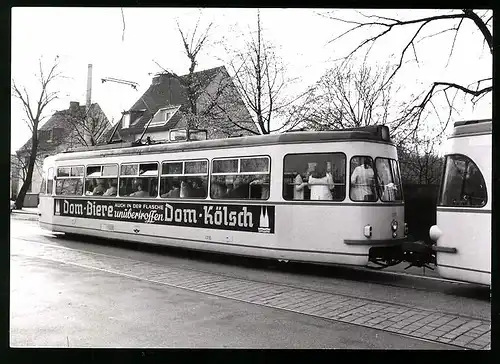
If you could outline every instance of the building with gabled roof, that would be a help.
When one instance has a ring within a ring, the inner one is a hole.
[[[88,145],[88,129],[93,136],[95,144],[99,144],[106,133],[110,130],[112,126],[108,119],[98,104],[93,102],[87,110],[86,105],[81,105],[77,102],[71,101],[68,109],[57,111],[42,125],[38,128],[38,142],[37,159],[33,173],[31,186],[28,191],[31,194],[39,194],[42,178],[42,164],[45,157],[80,146]],[[23,183],[23,170],[27,170],[27,165],[31,151],[32,137],[20,148],[16,152],[14,163],[11,157],[11,177],[18,180],[12,182],[12,186],[16,186],[17,190],[12,192],[16,196]],[[86,128],[84,125],[84,121],[92,124]]]
[[[193,73],[191,81],[188,75],[178,76],[171,73],[163,73],[155,75],[149,87],[130,109],[124,112],[116,127],[116,132],[112,140],[135,141],[144,133],[143,139],[149,137],[152,141],[167,140],[169,130],[182,128],[207,129],[208,139],[221,138],[243,135],[260,134],[258,129],[225,67],[223,66]],[[196,103],[196,114],[192,113],[188,92],[190,84],[193,92],[193,98]],[[104,139],[110,139],[113,131],[109,131]]]

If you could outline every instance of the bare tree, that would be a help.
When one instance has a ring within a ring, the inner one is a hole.
[[[464,9],[460,10],[453,10],[452,13],[406,19],[386,17],[377,15],[367,15],[358,11],[362,20],[356,20],[330,15],[326,16],[336,21],[350,25],[348,29],[329,42],[334,42],[358,31],[368,35],[349,52],[342,60],[347,63],[353,55],[364,49],[368,50],[366,56],[378,40],[388,35],[404,29],[414,29],[411,38],[399,52],[399,61],[385,82],[390,83],[395,76],[402,67],[409,53],[413,54],[415,61],[418,62],[417,44],[420,48],[420,42],[426,39],[450,32],[454,35],[448,58],[448,63],[452,57],[458,34],[464,22],[471,21],[479,31],[482,37],[483,45],[487,44],[491,55],[493,51],[492,22],[492,11],[479,12],[472,9]],[[431,107],[435,109],[433,100],[438,95],[443,95],[450,110],[446,124],[449,122],[453,108],[452,92],[460,92],[472,97],[471,100],[474,104],[492,91],[492,78],[479,79],[470,85],[462,85],[457,83],[437,81],[433,82],[429,89],[414,98],[412,106],[406,109],[406,118],[414,118],[416,129],[425,109]],[[441,26],[441,30],[429,35],[424,36],[423,30],[429,28],[429,24]]]
[[[71,112],[69,116],[65,119],[69,124],[72,130],[70,136],[73,140],[73,144],[80,146],[93,146],[97,145],[104,133],[108,131],[112,124],[110,124],[106,116],[100,108],[95,103],[83,111],[79,109],[75,112]]]
[[[335,128],[339,129],[377,124],[388,125],[395,117],[395,102],[393,98],[393,93],[399,90],[393,89],[393,83],[386,84],[386,80],[390,71],[389,67],[369,67],[364,63],[358,68],[352,65],[348,65],[344,67],[338,66],[327,71],[317,83],[313,91],[315,96],[309,107],[308,124],[313,128],[322,130]]]
[[[396,95],[402,87],[391,82],[386,82],[390,74],[390,65],[370,67],[363,62],[358,68],[352,64],[348,64],[327,70],[317,83],[311,87],[306,102],[299,109],[302,120],[299,125],[303,128],[317,130],[341,129],[374,125],[385,125],[389,127],[392,139],[398,142],[404,140],[413,130],[413,119],[407,117],[405,110],[406,104],[398,101]]]
[[[401,175],[404,183],[423,184],[439,184],[441,177],[443,162],[443,158],[438,155],[437,150],[439,145],[439,141],[433,138],[420,138],[409,144],[400,144],[398,147],[398,156],[401,168]]]
[[[189,128],[207,128],[210,133],[221,135],[232,136],[243,130],[253,134],[257,133],[247,123],[252,120],[246,120],[241,110],[246,106],[241,103],[241,97],[230,76],[225,71],[218,75],[216,79],[212,80],[212,89],[208,91],[202,81],[196,74],[196,68],[198,64],[197,58],[204,47],[208,46],[210,31],[214,23],[211,23],[200,32],[198,31],[200,26],[200,17],[197,22],[191,34],[177,23],[177,28],[180,34],[185,54],[188,58],[190,63],[188,75],[180,76],[156,63],[162,70],[177,79],[186,90],[189,107],[189,111],[183,111],[183,115]]]
[[[177,22],[178,30],[181,36],[186,55],[190,61],[189,73],[186,77],[182,79],[184,85],[187,89],[188,98],[189,104],[192,114],[197,115],[197,106],[196,102],[200,93],[201,89],[199,81],[193,76],[197,65],[197,56],[205,44],[209,35],[210,29],[214,23],[209,24],[206,29],[201,32],[201,35],[197,36],[198,27],[199,27],[200,18],[198,18],[195,28],[190,38],[186,32],[181,29],[179,22]]]
[[[276,115],[282,112],[294,102],[298,98],[288,99],[283,96],[287,83],[293,81],[285,76],[286,70],[285,66],[276,53],[276,47],[265,39],[263,35],[263,29],[260,18],[260,13],[258,10],[256,29],[255,34],[249,36],[245,41],[244,49],[239,51],[233,52],[226,47],[227,54],[236,53],[234,58],[229,61],[229,65],[234,75],[235,84],[247,107],[253,115],[262,135],[275,131],[271,129],[271,123]]]
[[[55,79],[62,75],[58,72],[59,58],[57,55],[47,74],[44,70],[41,58],[39,61],[39,70],[38,79],[41,90],[35,100],[31,99],[25,87],[19,87],[12,79],[12,90],[13,96],[19,100],[27,117],[23,120],[28,126],[32,134],[29,158],[27,165],[26,175],[16,200],[16,204],[17,208],[22,208],[24,203],[25,196],[31,184],[33,172],[37,158],[39,141],[38,138],[38,129],[40,124],[46,117],[43,112],[47,106],[58,97],[58,92],[49,91],[49,87]]]

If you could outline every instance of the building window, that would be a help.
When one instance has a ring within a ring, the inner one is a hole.
[[[193,160],[191,161],[186,161],[164,162],[162,165],[162,170],[160,188],[160,194],[162,198],[207,198],[208,182],[208,160]]]
[[[117,196],[118,180],[118,164],[108,164],[110,165],[87,166],[87,172],[85,184],[85,195],[102,196]]]
[[[481,207],[486,206],[487,198],[487,193],[485,180],[481,172],[475,163],[469,158],[463,155],[457,154],[446,156],[444,174],[439,200],[439,206],[446,206]]]
[[[283,182],[283,198],[286,200],[319,200],[342,201],[345,197],[346,186],[345,182],[346,168],[346,156],[342,153],[309,153],[307,154],[292,154],[286,155],[284,159]]]
[[[124,129],[129,128],[130,124],[130,114],[128,113],[124,113],[122,119],[122,128]]]
[[[266,156],[237,158],[221,159],[215,159],[212,161],[211,182],[211,198],[216,199],[255,199],[268,200],[270,192],[270,158]]]
[[[160,126],[164,125],[170,120],[180,107],[181,106],[174,106],[176,107],[171,107],[163,108],[159,109],[155,115],[154,115],[153,119],[150,124],[150,126]]]
[[[72,166],[70,167],[61,167],[57,168],[56,191],[56,195],[83,195],[83,186],[84,166]]]
[[[139,164],[135,163],[125,164],[121,164],[119,183],[119,196],[142,197],[158,197],[158,163],[154,162],[155,163],[143,163]]]

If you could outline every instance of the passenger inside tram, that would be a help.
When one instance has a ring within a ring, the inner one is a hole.
[[[103,195],[106,191],[105,182],[101,179],[97,179],[97,185],[92,192],[92,195]]]
[[[379,190],[379,194],[382,201],[394,201],[396,198],[395,193],[396,195],[397,188],[394,183],[391,172],[389,164],[389,160],[385,158],[376,158],[377,177]]]
[[[181,186],[178,180],[173,180],[172,183],[172,188],[167,192],[161,195],[162,198],[179,198],[180,196],[180,188]]]
[[[309,174],[308,184],[311,190],[311,200],[332,200],[333,198],[332,191],[334,187],[332,172],[332,167],[331,162],[327,161],[324,170],[319,171],[315,165],[314,168],[310,175]]]
[[[354,169],[351,175],[351,199],[358,201],[376,201],[377,199],[375,191],[375,176],[372,165],[372,159],[368,157],[361,157],[363,162]]]
[[[141,183],[137,183],[136,187],[137,189],[137,191],[128,195],[131,197],[146,197],[148,196],[148,192],[144,190],[143,191],[143,187]]]
[[[260,191],[259,190],[257,194],[251,190],[250,198],[256,198],[264,200],[266,200],[269,198],[270,188],[269,179],[269,175],[263,175],[263,176],[254,180],[249,183],[250,187],[255,186],[259,187]]]
[[[116,179],[112,179],[110,183],[110,186],[103,195],[106,196],[116,196],[117,192],[117,181]]]
[[[305,189],[309,186],[307,181],[309,178],[309,170],[307,167],[303,170],[306,176],[306,181],[304,182],[300,173],[297,173],[296,177],[294,178],[294,182],[293,199],[296,200],[304,200],[304,195]]]
[[[231,184],[227,184],[228,188],[226,193],[226,197],[229,198],[248,198],[249,196],[249,183],[248,179],[251,178],[248,176],[236,176],[233,181],[232,186]]]
[[[188,185],[189,189],[188,190],[188,195],[189,197],[198,198],[205,198],[206,196],[206,189],[202,186],[204,185],[202,180],[197,178],[196,178],[189,182]]]

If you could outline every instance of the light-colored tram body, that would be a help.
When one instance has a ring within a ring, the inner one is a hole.
[[[435,248],[437,271],[441,277],[461,281],[491,286],[491,221],[492,197],[492,120],[480,120],[459,122],[455,123],[453,132],[444,146],[445,162],[437,208],[437,219],[436,224],[430,228],[430,236],[436,243]]]
[[[402,195],[397,201],[383,202],[380,197],[373,201],[352,202],[349,191],[351,158],[355,156],[371,156],[375,164],[376,158],[389,158],[394,165],[397,180],[401,189],[396,147],[390,142],[387,127],[378,127],[355,130],[323,132],[297,132],[274,135],[231,138],[220,140],[188,141],[143,146],[63,153],[44,160],[44,174],[48,176],[60,167],[150,162],[158,162],[161,168],[163,162],[173,161],[208,160],[208,195],[205,199],[153,198],[74,196],[59,196],[55,194],[55,181],[51,182],[47,179],[48,192],[40,196],[40,226],[52,231],[88,235],[107,238],[274,259],[365,266],[373,259],[391,266],[399,262],[397,252],[405,237],[404,206]],[[336,153],[344,156],[344,199],[336,201],[312,200],[285,200],[284,195],[284,172],[286,155],[315,154]],[[270,159],[269,197],[265,199],[211,199],[213,159],[264,156]],[[92,210],[93,202],[112,201],[116,206],[131,204],[131,208],[138,207],[148,210],[148,204],[170,210],[170,219],[179,218],[179,223],[148,223],[131,219],[113,218],[102,219],[85,217],[63,216],[62,210],[70,208],[68,200],[72,200],[73,208]],[[192,212],[199,226],[191,225],[182,219]],[[228,226],[228,210],[237,209],[232,217],[237,226]]]

